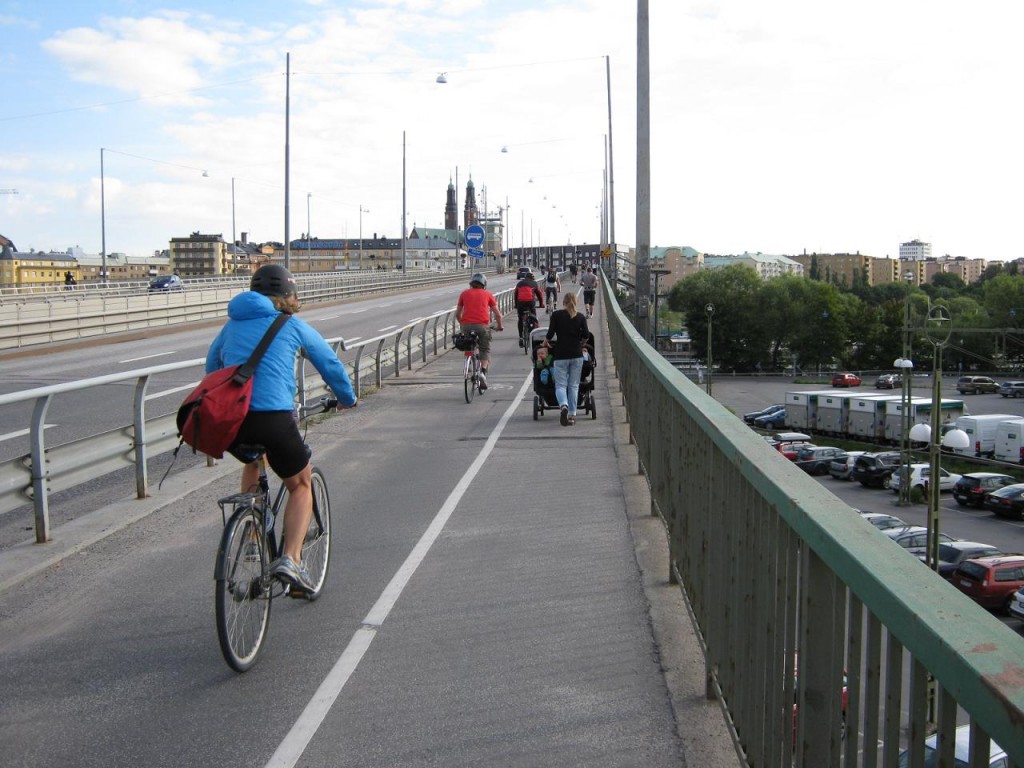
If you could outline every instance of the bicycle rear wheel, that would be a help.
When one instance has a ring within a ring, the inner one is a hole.
[[[320,596],[326,579],[330,558],[331,534],[330,503],[325,477],[319,468],[312,467],[311,484],[313,503],[313,514],[302,549],[302,560],[305,565],[315,587],[313,591],[304,595],[311,602]]]
[[[475,357],[467,355],[464,380],[464,391],[466,403],[471,403],[475,395],[478,380],[477,375],[477,367],[478,363]]]
[[[259,516],[251,507],[242,507],[233,514],[224,529],[218,551],[215,575],[215,601],[217,634],[222,653],[229,666],[239,672],[244,672],[253,666],[261,649],[269,624],[271,597],[269,581],[263,578],[268,557],[266,540]]]

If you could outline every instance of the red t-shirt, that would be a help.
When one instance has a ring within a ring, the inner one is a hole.
[[[489,325],[491,318],[490,308],[498,309],[495,297],[486,289],[472,287],[462,292],[458,300],[457,307],[462,308],[461,323],[470,324]]]

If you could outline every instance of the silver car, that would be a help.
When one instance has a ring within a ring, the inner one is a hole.
[[[853,479],[851,475],[854,463],[857,457],[863,455],[866,451],[848,451],[840,456],[833,458],[829,466],[828,471],[831,477],[838,480],[844,480],[849,481]]]

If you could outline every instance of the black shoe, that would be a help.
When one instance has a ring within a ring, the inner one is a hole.
[[[569,425],[568,409],[567,406],[562,406],[560,410],[560,424],[564,427]]]

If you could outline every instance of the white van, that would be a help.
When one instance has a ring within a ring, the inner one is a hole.
[[[1016,418],[998,422],[995,440],[994,459],[1014,463],[1024,463],[1024,418]]]
[[[1000,422],[1018,419],[1021,417],[1010,414],[984,414],[986,415],[962,416],[956,420],[956,427],[966,432],[970,440],[970,445],[964,449],[955,449],[955,453],[965,455],[982,456],[991,458],[995,450],[996,431]]]

